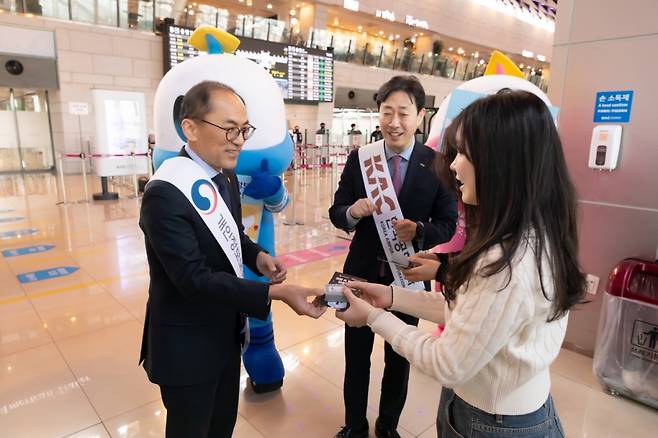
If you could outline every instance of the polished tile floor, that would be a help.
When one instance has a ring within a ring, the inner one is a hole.
[[[0,257],[0,438],[75,437],[162,437],[166,415],[157,387],[149,383],[142,369],[137,364],[148,282],[147,267],[142,235],[137,225],[139,200],[130,197],[129,181],[118,181],[117,187],[123,196],[118,202],[58,204],[57,181],[52,175],[0,176],[0,251],[53,244],[54,248],[46,251]],[[287,369],[283,390],[269,395],[256,395],[246,388],[246,374],[242,376],[242,391],[235,437],[331,437],[342,424],[343,328],[330,312],[317,320],[299,318],[285,306],[275,302],[273,309],[277,344]],[[655,437],[658,426],[658,412],[637,403],[605,394],[594,379],[591,359],[564,349],[552,369],[554,399],[569,437]],[[296,220],[305,225],[283,226],[283,219],[292,220],[292,207],[277,217],[278,254],[283,254],[337,242],[344,236],[333,228],[325,216],[329,201],[331,175],[310,171],[296,179]],[[412,369],[408,401],[399,424],[402,437],[435,437],[435,411],[441,387],[431,378]],[[289,281],[307,285],[322,286],[334,271],[341,269],[344,254],[290,268]],[[373,355],[369,418],[374,425],[383,366],[383,343],[378,339]],[[69,268],[79,268],[68,275],[21,284],[16,275],[45,270]],[[66,182],[68,201],[77,201],[83,198],[81,177],[71,175]],[[91,191],[99,191],[97,178],[89,178]],[[431,324],[422,324],[423,329],[432,330]]]

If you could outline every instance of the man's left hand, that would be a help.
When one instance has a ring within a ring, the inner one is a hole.
[[[261,250],[257,257],[256,264],[258,269],[263,275],[269,279],[271,284],[278,284],[283,282],[286,278],[287,270],[280,260],[271,256]]]
[[[417,226],[415,222],[407,219],[402,220],[398,220],[392,221],[393,226],[399,240],[406,242],[413,240],[416,236],[416,232]]]

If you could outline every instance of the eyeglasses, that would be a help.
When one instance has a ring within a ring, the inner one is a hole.
[[[240,133],[245,141],[252,137],[256,129],[255,127],[250,124],[242,128],[235,127],[229,128],[225,128],[204,119],[199,120],[203,122],[225,131],[226,135],[226,139],[230,142],[236,140]]]

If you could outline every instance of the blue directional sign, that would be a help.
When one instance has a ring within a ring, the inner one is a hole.
[[[625,91],[605,91],[597,92],[594,113],[594,123],[626,123],[630,121],[630,118],[634,92],[630,89]]]
[[[67,276],[75,272],[80,269],[77,267],[72,267],[59,267],[36,271],[17,275],[17,277],[20,283],[29,283],[51,279],[60,277]]]
[[[31,228],[29,229],[14,230],[10,231],[0,232],[0,240],[5,240],[23,236],[28,236],[37,234],[40,231],[36,228]]]
[[[36,246],[32,246],[7,250],[2,251],[2,255],[5,257],[12,257],[45,252],[52,250],[55,247],[52,245],[40,245]]]
[[[0,218],[0,223],[7,223],[16,222],[26,219],[23,217],[8,217],[6,218]]]

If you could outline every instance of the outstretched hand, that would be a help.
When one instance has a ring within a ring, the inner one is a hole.
[[[335,315],[339,319],[345,322],[349,327],[361,327],[367,325],[368,316],[374,308],[370,303],[354,295],[352,291],[347,287],[343,287],[343,293],[349,303],[349,307],[343,311],[336,311]]]
[[[409,260],[412,264],[412,268],[401,268],[401,271],[406,280],[413,282],[420,281],[429,281],[435,279],[440,263],[435,255],[430,253],[419,253],[409,258]]]
[[[361,292],[360,298],[366,301],[375,307],[386,309],[392,305],[392,297],[391,288],[392,287],[380,284],[357,281],[351,281],[346,283],[347,287],[356,289]]]
[[[299,315],[305,315],[316,319],[323,315],[328,308],[318,305],[316,301],[311,302],[307,301],[309,297],[316,298],[324,294],[323,289],[310,288],[294,285],[284,285],[280,284],[270,286],[270,298],[281,300]]]

